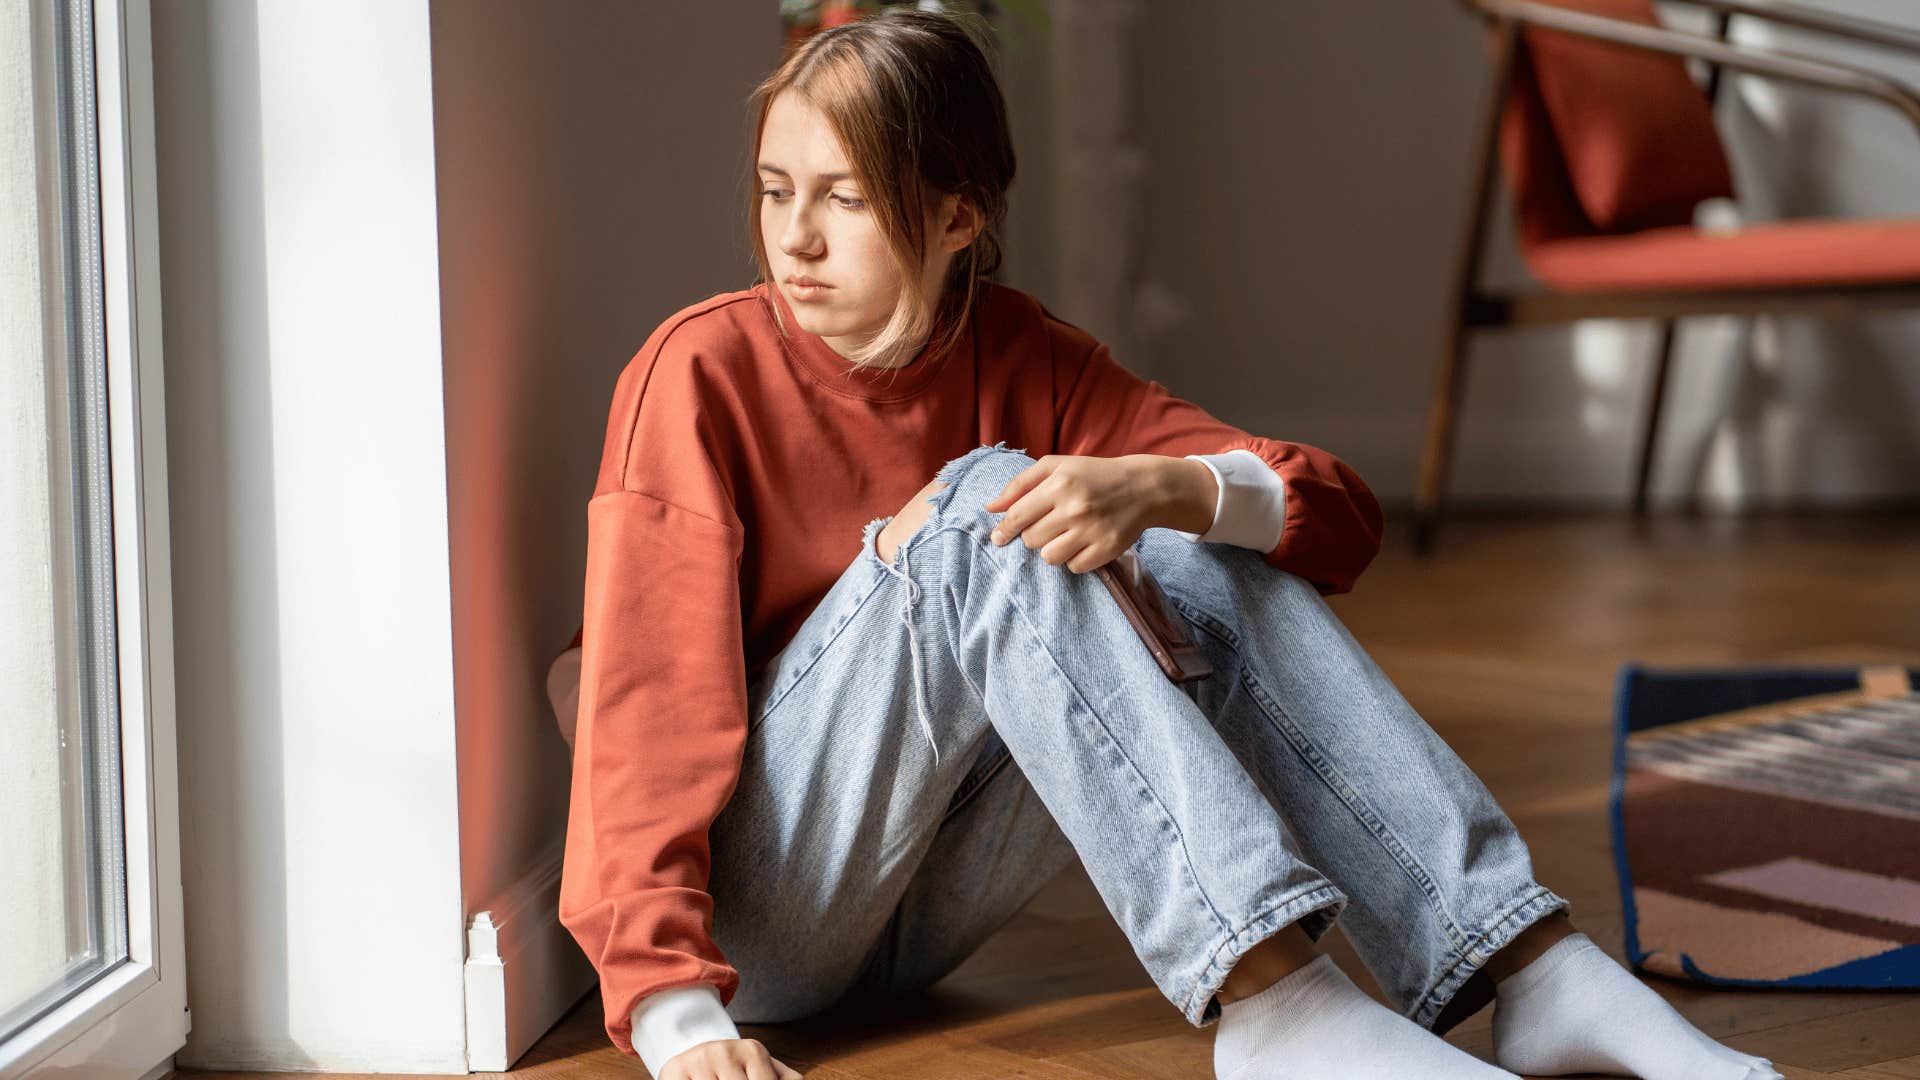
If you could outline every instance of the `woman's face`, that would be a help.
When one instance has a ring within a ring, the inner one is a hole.
[[[773,286],[781,290],[802,329],[819,336],[844,355],[883,329],[897,304],[902,285],[887,244],[837,136],[827,119],[801,96],[788,90],[771,101],[762,131],[758,161],[761,236],[773,274]],[[929,256],[917,285],[933,303],[952,256],[952,233],[930,226]],[[946,196],[935,221],[952,220],[957,198]],[[960,248],[971,236],[960,229]],[[799,283],[809,279],[822,283],[816,286]]]

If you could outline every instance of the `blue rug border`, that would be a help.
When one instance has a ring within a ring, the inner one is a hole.
[[[1622,665],[1615,679],[1612,769],[1609,791],[1609,825],[1624,924],[1624,950],[1633,969],[1642,971],[1648,954],[1641,949],[1637,933],[1638,917],[1633,895],[1631,867],[1626,854],[1623,811],[1627,737],[1633,732],[1711,715],[1818,694],[1858,689],[1861,666],[1764,666],[1715,668],[1657,667],[1630,660]],[[1912,989],[1911,983],[1894,984],[1895,974],[1920,968],[1920,946],[1907,946],[1881,954],[1784,980],[1748,980],[1721,978],[1703,972],[1683,953],[1679,963],[1693,981],[1728,988],[1788,988],[1822,990]],[[1681,703],[1664,702],[1673,711],[1657,719],[1647,714],[1646,687],[1665,682],[1692,694]],[[1909,676],[1920,686],[1920,669],[1909,669]],[[1855,981],[1833,982],[1837,976]]]

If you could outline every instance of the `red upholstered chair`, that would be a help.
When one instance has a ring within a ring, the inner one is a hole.
[[[1477,148],[1474,192],[1455,278],[1454,309],[1432,401],[1419,478],[1414,539],[1416,551],[1430,551],[1442,501],[1472,333],[1479,328],[1609,317],[1657,319],[1662,329],[1635,480],[1634,511],[1642,515],[1678,316],[1920,305],[1920,220],[1800,220],[1754,224],[1729,233],[1696,231],[1693,212],[1703,200],[1734,195],[1731,173],[1714,123],[1713,102],[1722,68],[1876,98],[1905,114],[1920,135],[1920,95],[1880,74],[1850,65],[1731,43],[1726,36],[1731,18],[1753,18],[1920,55],[1920,33],[1783,3],[1679,0],[1714,13],[1715,34],[1684,33],[1661,25],[1649,0],[1462,0],[1488,23],[1495,72]],[[1513,199],[1521,256],[1541,290],[1497,295],[1477,282],[1490,221],[1495,154],[1499,154]],[[1708,84],[1699,87],[1685,67],[1688,56],[1707,62]],[[1920,184],[1920,142],[1912,180]]]

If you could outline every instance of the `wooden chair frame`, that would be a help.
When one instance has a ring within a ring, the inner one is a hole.
[[[1633,510],[1637,517],[1646,513],[1648,485],[1672,356],[1677,317],[1689,315],[1779,312],[1853,312],[1873,308],[1920,307],[1920,281],[1891,284],[1659,290],[1582,293],[1539,291],[1515,294],[1487,292],[1478,283],[1492,214],[1500,131],[1523,26],[1537,26],[1640,49],[1702,60],[1709,65],[1708,100],[1716,98],[1722,68],[1875,99],[1904,114],[1920,135],[1920,93],[1870,69],[1807,56],[1734,44],[1726,33],[1734,16],[1757,19],[1920,55],[1920,32],[1786,3],[1761,3],[1750,0],[1671,0],[1714,12],[1715,33],[1706,35],[1611,18],[1531,0],[1460,0],[1487,23],[1493,47],[1494,67],[1475,142],[1475,177],[1454,273],[1447,333],[1430,407],[1418,480],[1413,538],[1416,553],[1432,551],[1450,463],[1472,332],[1484,328],[1563,322],[1589,318],[1652,318],[1660,321],[1659,344],[1636,471]]]

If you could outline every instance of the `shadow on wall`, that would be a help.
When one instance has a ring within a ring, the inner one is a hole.
[[[165,211],[160,246],[162,281],[203,283],[167,305],[164,324],[171,545],[175,581],[173,605],[181,803],[183,892],[186,918],[188,997],[199,1016],[177,1058],[182,1067],[258,1059],[257,1047],[271,1046],[273,1068],[308,1070],[317,1064],[300,1050],[292,1030],[287,986],[289,909],[283,687],[273,419],[271,352],[259,27],[251,4],[214,10],[205,0],[184,0],[153,20],[157,172]],[[223,947],[235,927],[245,927],[246,950]]]
[[[648,335],[671,313],[713,293],[746,287],[754,277],[745,237],[744,101],[753,84],[777,61],[781,30],[776,8],[767,4],[575,5],[564,14],[508,0],[431,5],[459,764],[462,894],[469,917],[544,859],[565,831],[570,759],[545,698],[546,666],[565,648],[582,615],[587,500],[593,492],[614,381]]]

